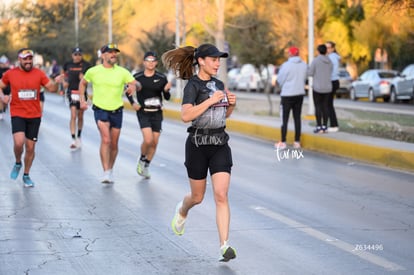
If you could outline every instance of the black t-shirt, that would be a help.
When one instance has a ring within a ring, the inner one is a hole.
[[[69,91],[74,90],[78,90],[80,81],[79,75],[82,73],[83,75],[91,66],[91,64],[87,62],[82,60],[81,62],[77,63],[75,63],[72,61],[65,63],[63,69],[66,74],[67,74],[68,80],[67,78],[68,84],[68,89]]]
[[[219,90],[224,91],[224,83],[217,79],[213,77],[207,81],[202,80],[196,75],[190,78],[184,89],[184,92],[182,104],[188,104],[197,105],[208,99],[215,91]],[[225,127],[226,114],[228,105],[227,97],[223,100],[213,105],[208,109],[199,117],[192,121],[192,126],[196,128],[203,128],[214,129],[218,128]]]
[[[162,96],[167,100],[169,100],[171,96],[169,92],[165,92],[164,89],[168,82],[167,77],[163,74],[156,71],[153,76],[149,77],[145,76],[143,71],[134,75],[135,79],[141,83],[142,89],[136,93],[138,101],[141,106],[146,109],[156,109],[160,110],[162,107]]]

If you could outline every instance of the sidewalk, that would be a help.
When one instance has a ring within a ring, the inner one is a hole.
[[[311,150],[331,155],[349,158],[354,160],[412,172],[414,172],[414,144],[386,139],[372,137],[346,133],[340,131],[335,133],[319,134],[313,134],[313,127],[309,125],[309,121],[302,119],[302,129],[301,144],[304,150]],[[258,112],[265,114],[269,108],[269,103],[266,95],[261,94],[237,92],[238,103],[232,115],[227,122],[227,130],[233,131],[271,141],[272,146],[276,141],[280,140],[280,129],[281,121],[279,117],[260,115],[255,114]],[[180,102],[166,102],[164,104],[164,117],[174,119],[180,120]],[[293,144],[294,131],[293,120],[290,116],[289,123],[287,141],[288,145]],[[274,113],[279,112],[279,96],[271,95],[271,99]],[[301,114],[306,114],[305,110]]]

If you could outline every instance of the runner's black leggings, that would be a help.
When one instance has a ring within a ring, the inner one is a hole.
[[[295,128],[295,141],[300,143],[301,129],[301,113],[303,101],[303,95],[299,95],[297,96],[282,96],[281,98],[280,113],[282,121],[281,132],[281,136],[282,142],[286,142],[286,138],[288,125],[288,121],[290,112],[292,110]]]

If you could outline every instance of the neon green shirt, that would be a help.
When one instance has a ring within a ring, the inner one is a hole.
[[[130,72],[126,69],[117,65],[112,68],[106,68],[102,65],[98,65],[91,68],[85,73],[84,78],[87,82],[92,83],[93,87],[93,104],[100,108],[104,110],[110,111],[115,110],[123,106],[123,101],[122,96],[124,89],[124,85],[135,80]]]

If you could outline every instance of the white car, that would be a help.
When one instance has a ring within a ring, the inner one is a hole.
[[[409,100],[414,99],[414,64],[411,64],[406,67],[397,77],[392,80],[391,85],[390,98],[390,102],[395,103],[399,100]]]
[[[277,76],[278,70],[279,68],[274,65],[270,64],[268,64],[266,68],[266,66],[263,66],[263,68],[261,72],[262,82],[263,83],[269,82],[267,83],[271,85],[271,92],[276,93],[280,93],[280,89],[277,85]]]
[[[237,90],[244,90],[248,92],[252,90],[259,91],[257,90],[263,89],[263,85],[261,77],[257,69],[254,65],[250,64],[245,64],[241,67],[240,72],[240,76],[238,80],[237,86]]]
[[[237,88],[237,84],[240,77],[240,68],[233,68],[229,70],[227,74],[227,81],[228,81],[227,85],[228,89],[233,90]]]

